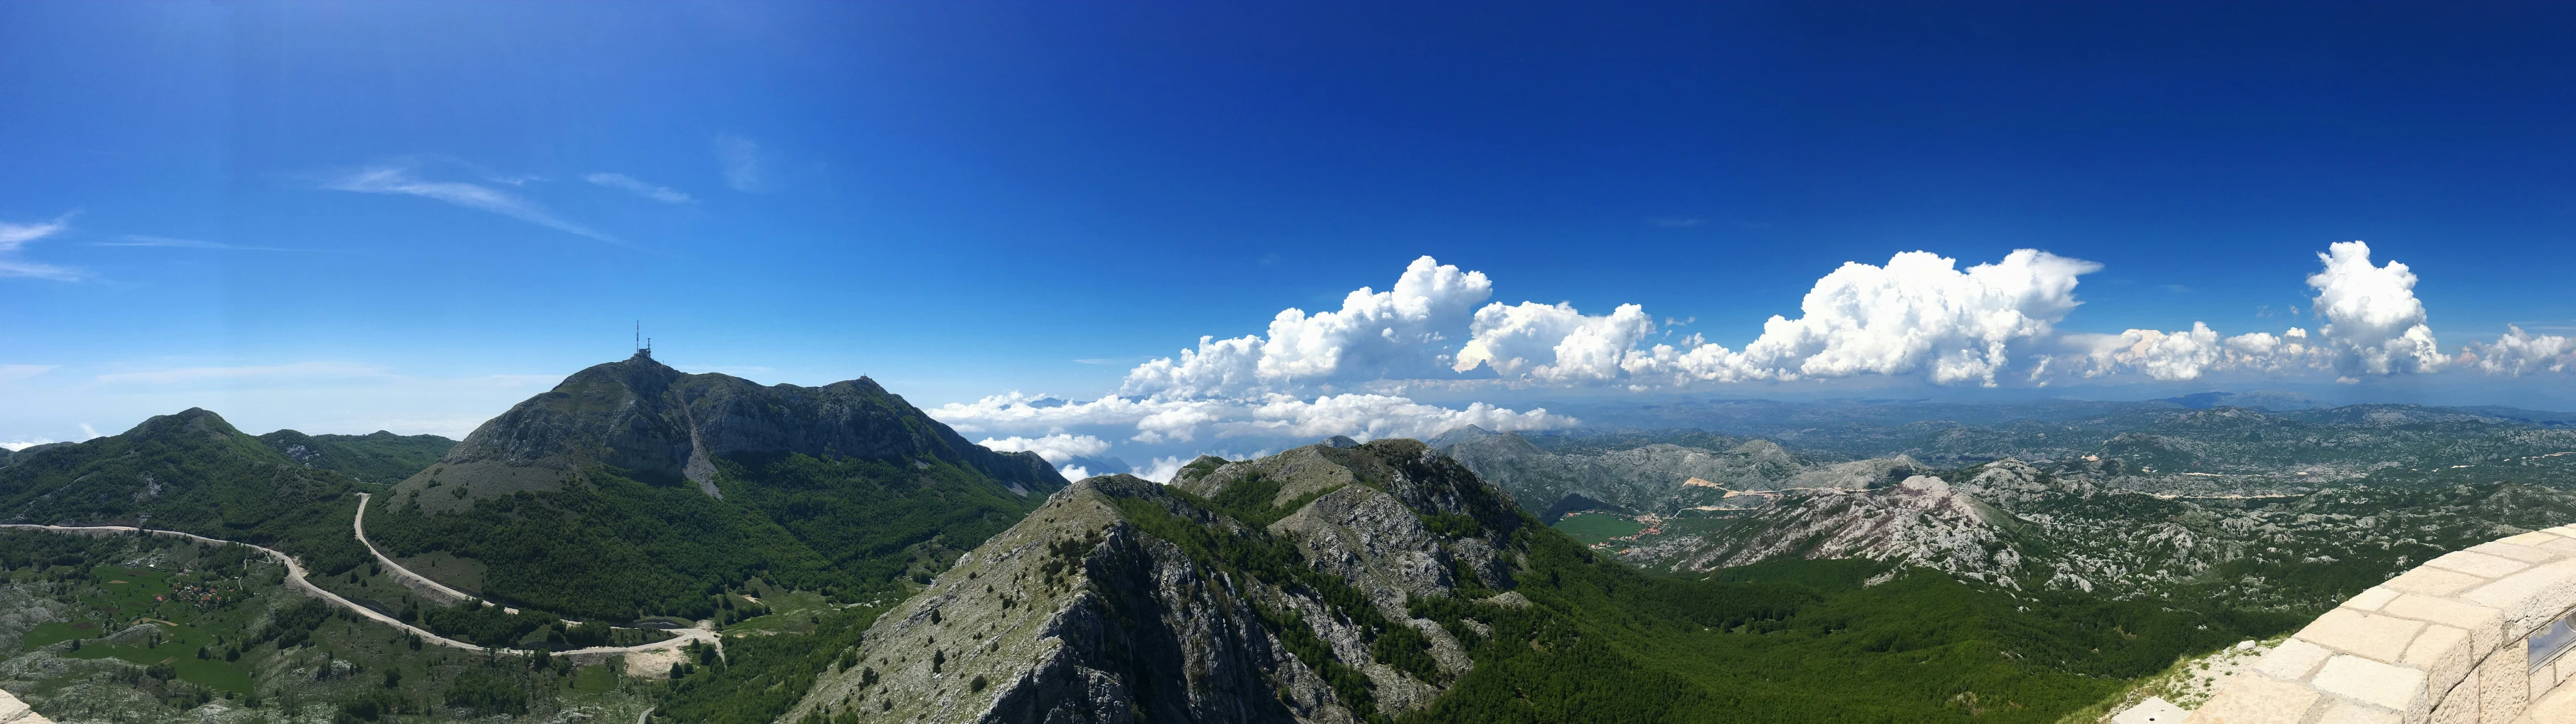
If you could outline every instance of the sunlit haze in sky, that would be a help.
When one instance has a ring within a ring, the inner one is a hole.
[[[625,358],[638,321],[662,360],[683,370],[808,385],[868,375],[979,441],[1069,458],[1183,459],[1197,451],[1247,453],[1328,435],[1429,435],[1456,424],[1527,430],[1582,424],[1568,409],[1680,398],[2150,399],[2204,391],[2292,390],[2322,399],[2576,409],[2576,175],[2576,5],[1600,3],[1040,3],[266,4],[0,3],[0,444],[85,439],[191,406],[213,409],[249,431],[437,433],[454,437],[583,366]]]

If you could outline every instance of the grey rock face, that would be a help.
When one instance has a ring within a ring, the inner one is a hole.
[[[1105,724],[1146,721],[1355,723],[1374,715],[1398,715],[1427,705],[1473,665],[1458,642],[1436,624],[1408,618],[1406,597],[1453,595],[1456,571],[1472,571],[1487,588],[1510,584],[1498,545],[1521,520],[1501,492],[1417,441],[1399,440],[1343,448],[1321,443],[1256,461],[1195,463],[1172,488],[1124,475],[1092,477],[1061,490],[1019,525],[989,540],[915,597],[879,619],[855,653],[858,665],[825,674],[784,722],[855,715],[859,721]],[[1422,631],[1441,673],[1432,682],[1374,659],[1365,616],[1337,608],[1319,593],[1240,570],[1213,567],[1163,535],[1175,528],[1293,544],[1313,570],[1350,583],[1387,624]],[[1369,677],[1375,712],[1355,712],[1310,661],[1293,653],[1282,637],[1307,633],[1329,649],[1329,660]],[[1279,508],[1296,507],[1261,530],[1202,504],[1238,485],[1278,486]],[[1430,530],[1427,515],[1479,521],[1472,532]]]
[[[714,458],[741,453],[946,461],[986,473],[1006,484],[1042,491],[1058,490],[1066,481],[1033,453],[998,453],[974,444],[866,378],[812,388],[781,384],[766,387],[722,374],[684,374],[640,354],[627,360],[590,367],[482,425],[419,478],[435,475],[483,493],[552,488],[587,466],[607,464],[654,484],[693,483],[713,495]]]

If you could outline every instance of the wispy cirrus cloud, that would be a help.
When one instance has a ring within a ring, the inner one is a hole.
[[[695,199],[685,193],[669,187],[653,184],[619,173],[602,172],[589,174],[583,178],[591,184],[626,191],[651,200],[673,204],[693,203]]]
[[[59,367],[59,365],[8,364],[0,366],[0,385],[43,374]]]
[[[752,140],[731,134],[720,134],[715,141],[715,149],[718,163],[729,186],[737,191],[746,192],[760,192],[768,189],[768,179],[759,145]]]
[[[243,246],[209,241],[145,235],[126,235],[115,241],[91,242],[87,246],[112,247],[142,247],[248,251],[300,251],[304,250],[273,247]]]
[[[336,362],[300,362],[280,365],[222,366],[193,367],[137,372],[100,374],[94,379],[101,384],[133,383],[156,384],[174,384],[208,380],[271,377],[336,378],[359,377],[391,377],[391,373],[384,366]]]
[[[81,281],[87,277],[83,272],[71,268],[25,261],[16,257],[18,252],[27,243],[53,236],[69,229],[69,220],[74,214],[68,213],[47,222],[23,223],[0,221],[0,277],[23,277],[65,281]]]
[[[386,165],[370,167],[325,181],[322,189],[366,193],[412,195],[506,216],[553,229],[610,243],[623,243],[610,236],[556,216],[539,204],[503,190],[464,182],[425,180],[416,175],[416,169],[408,166]]]

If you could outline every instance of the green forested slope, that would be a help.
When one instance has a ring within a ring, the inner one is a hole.
[[[422,500],[463,488],[432,484],[399,498],[380,500],[369,518],[370,538],[396,556],[443,551],[484,563],[483,595],[584,618],[628,619],[645,615],[707,616],[713,612],[707,595],[757,577],[788,588],[822,592],[839,602],[902,598],[916,574],[925,579],[958,554],[1015,522],[1037,502],[998,488],[974,472],[947,465],[917,466],[867,460],[826,460],[791,454],[721,458],[715,482],[723,497],[708,496],[690,484],[646,484],[604,467],[588,471],[586,484],[473,499],[467,509],[438,513],[423,510]]]
[[[348,533],[356,499],[347,494],[363,485],[338,472],[308,467],[283,456],[211,412],[194,408],[177,414],[153,417],[123,434],[70,445],[47,446],[0,470],[0,522],[51,524],[137,524],[274,547],[294,553],[322,573],[338,573],[366,561],[366,553]]]
[[[1705,579],[1653,578],[1593,555],[1559,533],[1532,525],[1524,530],[1531,565],[1518,575],[1518,592],[1538,605],[1518,610],[1454,601],[1416,601],[1415,613],[1444,622],[1473,619],[1493,626],[1495,633],[1473,649],[1478,667],[1432,707],[1405,719],[1414,722],[2050,722],[2117,689],[2125,679],[2155,673],[2180,656],[2296,627],[2305,617],[2179,605],[2107,602],[2079,596],[2022,594],[1968,584],[1921,569],[1870,587],[1862,583],[1885,569],[1867,561],[1787,561],[1725,571]]]
[[[310,466],[339,472],[361,481],[388,484],[398,482],[428,467],[456,445],[456,441],[436,435],[403,436],[384,431],[361,435],[309,435],[293,430],[280,430],[259,436],[259,440],[284,456]]]

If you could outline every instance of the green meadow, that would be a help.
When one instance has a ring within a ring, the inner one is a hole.
[[[1551,526],[1587,545],[1598,543],[1621,537],[1634,535],[1643,530],[1643,526],[1631,519],[1614,515],[1599,513],[1580,513],[1567,516]]]

